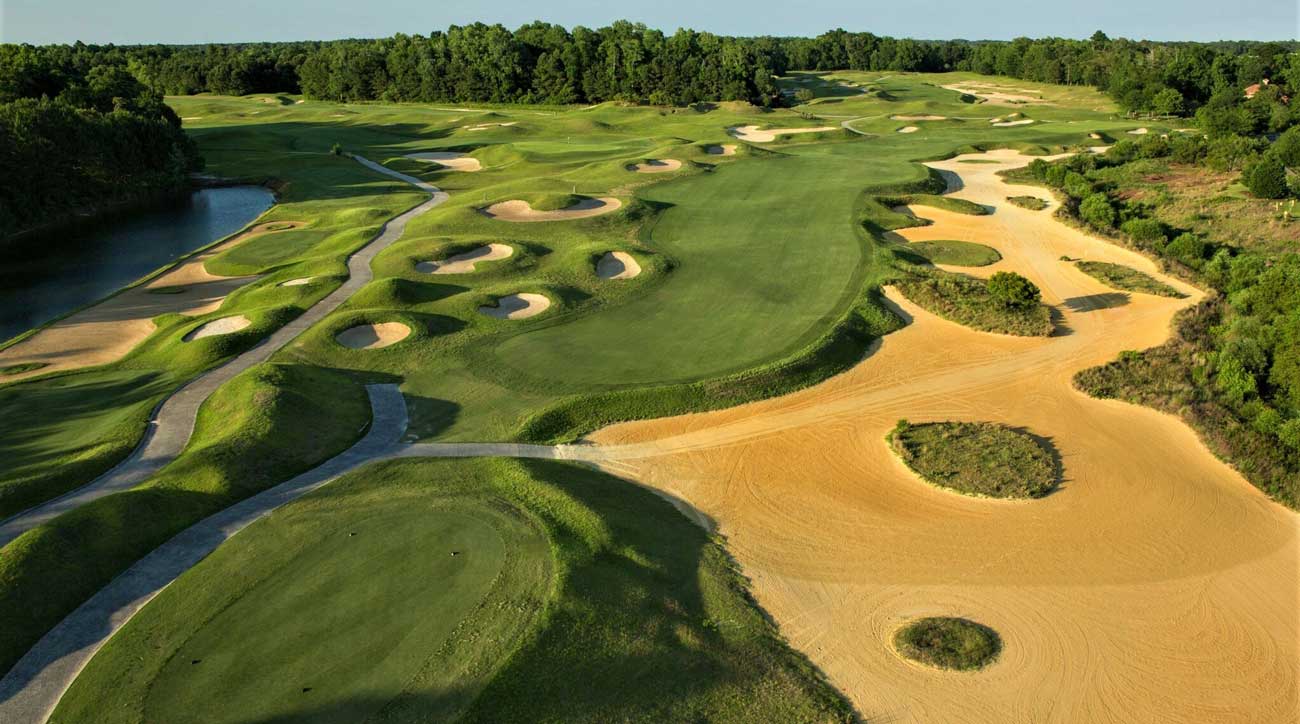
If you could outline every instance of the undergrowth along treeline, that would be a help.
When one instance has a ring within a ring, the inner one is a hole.
[[[1060,215],[1155,257],[1167,271],[1214,290],[1206,300],[1177,318],[1173,340],[1152,350],[1126,352],[1108,364],[1077,373],[1074,383],[1094,396],[1123,399],[1180,415],[1200,433],[1212,450],[1270,496],[1292,507],[1300,507],[1300,254],[1286,244],[1267,243],[1268,231],[1255,230],[1260,239],[1229,243],[1216,236],[1212,209],[1219,202],[1252,203],[1282,231],[1292,222],[1288,214],[1270,212],[1273,203],[1226,191],[1205,193],[1199,185],[1188,188],[1164,188],[1151,197],[1135,193],[1149,179],[1175,168],[1202,179],[1223,165],[1239,145],[1231,136],[1153,138],[1121,142],[1102,155],[1082,154],[1051,163],[1040,160],[1008,175],[1054,188],[1063,201]],[[1162,209],[1193,193],[1204,193],[1197,212],[1172,223]]]

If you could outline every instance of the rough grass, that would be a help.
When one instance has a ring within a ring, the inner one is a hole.
[[[931,263],[959,266],[986,266],[1002,259],[1000,253],[988,246],[976,243],[956,240],[935,240],[908,243],[902,250],[904,254],[911,254]]]
[[[916,205],[933,207],[943,210],[970,215],[986,215],[990,213],[989,209],[979,204],[964,199],[943,195],[918,193],[914,194],[881,196],[877,199],[887,206],[891,207]]]
[[[1125,291],[1136,292],[1165,297],[1182,298],[1186,296],[1174,288],[1136,269],[1113,263],[1090,261],[1080,261],[1076,263],[1077,268],[1113,288]]]
[[[32,363],[22,363],[0,367],[0,376],[11,376],[43,368],[48,363],[38,362]]]
[[[979,422],[944,422],[913,424],[901,419],[887,437],[892,448],[907,465],[927,482],[949,490],[979,497],[1006,498],[1035,498],[1051,493],[1060,479],[1060,468],[1053,451],[1029,433],[998,424]]]
[[[1049,307],[1040,303],[1030,306],[1016,306],[1008,305],[993,297],[988,291],[985,281],[963,275],[934,270],[916,271],[894,283],[910,301],[946,319],[983,331],[1021,336],[1049,336],[1054,330]]]
[[[331,721],[599,722],[726,721],[832,722],[853,720],[852,710],[804,658],[788,647],[748,594],[746,582],[719,542],[650,491],[575,465],[552,461],[477,460],[406,460],[379,464],[354,473],[252,525],[161,593],[94,658],[61,703],[56,719],[105,722],[183,721],[202,711],[204,721],[296,720]],[[454,542],[438,535],[467,515],[498,531]],[[490,558],[497,579],[475,588],[466,567],[473,558]],[[322,569],[294,565],[320,544],[354,552],[327,558]],[[307,634],[292,648],[265,637],[266,630]],[[295,592],[332,582],[330,595],[304,599]],[[256,686],[243,690],[204,668],[215,668]],[[425,597],[394,595],[408,588],[453,589]],[[428,581],[386,580],[377,570],[407,579],[427,577]],[[447,557],[449,545],[465,546],[458,558]],[[406,646],[408,636],[425,645]]]
[[[1043,210],[1049,205],[1048,201],[1036,196],[1028,195],[1007,197],[1007,201],[1019,207],[1031,210]]]
[[[894,638],[894,646],[904,656],[930,666],[946,669],[965,671],[979,669],[994,661],[1001,652],[1001,640],[997,633],[987,626],[961,618],[945,617],[929,617],[912,621],[898,630]]]

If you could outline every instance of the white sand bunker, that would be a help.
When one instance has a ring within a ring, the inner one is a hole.
[[[343,346],[353,349],[378,349],[392,345],[406,338],[412,332],[407,325],[396,322],[388,322],[376,324],[365,324],[352,327],[339,333],[336,337],[336,341]]]
[[[636,260],[629,254],[619,251],[610,251],[603,255],[596,265],[596,273],[599,278],[610,280],[617,280],[634,278],[641,273],[641,268]]]
[[[1149,128],[1144,127],[1126,132],[1131,135],[1144,135],[1149,133]]]
[[[518,222],[535,222],[577,219],[601,215],[614,211],[621,207],[622,203],[619,199],[612,197],[604,197],[595,199],[584,199],[564,209],[544,211],[533,210],[527,201],[513,200],[497,203],[480,210],[484,215],[505,221]]]
[[[1093,132],[1089,134],[1089,138],[1093,140],[1102,140],[1102,136],[1098,133]]]
[[[916,132],[920,129],[915,126],[905,126],[897,130],[898,133],[912,133]]]
[[[187,342],[208,337],[224,335],[234,333],[249,327],[251,323],[249,319],[241,314],[211,321],[203,324],[188,333],[183,337],[183,341]]]
[[[947,116],[937,115],[890,115],[891,120],[906,121],[933,121],[946,120]]]
[[[451,152],[419,152],[417,153],[406,154],[406,158],[433,163],[447,169],[466,172],[478,171],[482,169],[479,160],[463,153]]]
[[[727,129],[729,133],[743,141],[762,143],[775,141],[778,135],[782,135],[823,132],[836,130],[836,127],[832,126],[801,128],[776,128],[760,130],[756,124],[736,127],[731,127]]]
[[[475,267],[478,262],[494,261],[509,258],[513,254],[514,248],[506,244],[492,243],[460,254],[454,255],[442,261],[427,261],[418,263],[415,268],[417,272],[436,274],[454,274],[471,273],[475,271]]]
[[[464,126],[462,127],[469,131],[480,131],[487,130],[494,127],[507,127],[516,125],[518,121],[509,121],[511,122],[491,123],[486,123]]]
[[[676,171],[680,169],[682,165],[681,161],[674,159],[648,159],[647,162],[627,165],[627,170],[639,173],[660,173]]]
[[[285,287],[292,287],[305,285],[313,281],[316,277],[303,277],[289,280],[282,283],[278,286]]]
[[[735,144],[724,144],[720,145],[712,145],[706,146],[704,150],[708,154],[712,155],[731,156],[735,155],[737,147]]]
[[[550,299],[544,295],[532,293],[516,293],[499,298],[497,306],[479,306],[478,311],[483,314],[499,319],[517,320],[535,316],[546,310],[551,304]]]
[[[1020,119],[1018,120],[1008,121],[992,122],[992,125],[996,127],[1008,127],[1026,125],[1036,122],[1032,119]]]

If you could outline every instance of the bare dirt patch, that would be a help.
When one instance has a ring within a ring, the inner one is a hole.
[[[355,326],[341,332],[335,338],[338,343],[351,349],[377,349],[393,345],[409,336],[411,331],[407,325],[396,322],[376,323]]]

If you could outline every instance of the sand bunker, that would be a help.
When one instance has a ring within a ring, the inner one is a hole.
[[[407,325],[396,322],[388,322],[376,324],[365,324],[352,327],[339,333],[335,339],[340,345],[353,349],[378,349],[392,345],[404,339],[410,335],[411,331]]]
[[[823,132],[837,130],[834,126],[803,128],[783,128],[761,129],[756,125],[745,125],[747,126],[731,127],[727,129],[729,133],[741,140],[749,142],[762,143],[775,141],[778,136],[783,135]]]
[[[463,126],[467,131],[480,131],[487,130],[494,127],[507,127],[516,125],[518,121],[509,121],[511,122],[491,123],[487,123]]]
[[[463,253],[452,256],[442,261],[427,261],[418,263],[415,268],[418,272],[434,274],[456,274],[471,273],[476,271],[475,265],[479,262],[495,261],[507,258],[513,254],[514,250],[509,244],[492,243]]]
[[[735,144],[724,144],[720,145],[712,145],[706,146],[704,150],[708,154],[712,155],[731,156],[735,155],[737,147]]]
[[[1102,140],[1103,137],[1098,133],[1089,133],[1089,138],[1093,140]]]
[[[551,304],[550,299],[544,295],[531,293],[517,293],[498,298],[498,306],[479,306],[478,311],[483,314],[499,319],[518,320],[535,316],[546,310]]]
[[[281,283],[279,286],[284,287],[293,287],[306,285],[313,281],[316,277],[303,277],[289,280]]]
[[[201,325],[185,335],[182,340],[187,342],[209,337],[230,334],[244,329],[250,326],[251,321],[242,315],[236,315],[211,321]]]
[[[633,164],[626,166],[627,170],[639,173],[660,173],[676,171],[680,169],[682,165],[681,161],[674,159],[650,159],[643,163]]]
[[[0,367],[22,364],[44,364],[42,368],[3,377],[6,382],[55,371],[104,364],[120,359],[154,331],[153,317],[168,313],[200,316],[216,310],[228,294],[250,282],[254,277],[223,277],[209,274],[204,266],[207,261],[255,236],[286,231],[302,227],[304,223],[279,221],[260,224],[187,260],[143,285],[132,288],[54,323],[17,344],[0,351]],[[164,288],[171,292],[176,293],[156,293]]]
[[[406,158],[433,163],[447,169],[466,172],[474,172],[482,169],[479,160],[463,153],[449,152],[420,152],[416,153],[406,154]]]
[[[978,97],[994,103],[1020,104],[1043,102],[1042,96],[1030,95],[1034,91],[1023,89],[1007,88],[985,83],[968,83],[941,86],[942,88],[964,94]]]
[[[619,199],[612,197],[603,197],[596,199],[585,199],[565,209],[542,211],[532,209],[528,202],[521,200],[513,200],[497,203],[479,211],[484,215],[504,221],[517,222],[535,222],[569,220],[597,216],[612,212],[621,207],[622,203]]]
[[[915,126],[905,126],[897,130],[898,133],[912,133],[916,132],[920,129]]]
[[[980,333],[942,319],[888,293],[913,323],[889,336],[859,365],[810,389],[738,408],[609,427],[588,437],[619,457],[602,468],[681,498],[714,520],[752,583],[755,596],[792,644],[803,650],[856,705],[865,718],[905,722],[1294,722],[1300,695],[1299,618],[1300,516],[1273,503],[1210,453],[1178,418],[1143,407],[1090,398],[1072,387],[1074,372],[1168,340],[1174,314],[1200,300],[1200,293],[1162,273],[1151,260],[1003,199],[1042,190],[1007,184],[996,173],[1028,163],[1032,157],[1001,151],[978,156],[998,163],[965,164],[962,157],[928,165],[961,177],[960,198],[999,207],[993,216],[971,216],[916,206],[934,225],[898,231],[907,240],[959,239],[993,246],[1005,259],[992,267],[1021,272],[1038,285],[1070,334],[1048,338],[1017,338]],[[1026,427],[1050,439],[1061,455],[1065,481],[1055,493],[1030,503],[957,497],[919,482],[890,452],[884,435],[900,420],[989,420]],[[985,623],[1004,637],[1004,655],[983,670],[958,674],[923,669],[895,655],[889,637],[901,624],[922,616],[958,616]],[[1104,304],[1105,286],[1057,260],[1063,255],[1125,263],[1192,295],[1183,301],[1137,295],[1120,308]]]
[[[892,115],[889,119],[900,121],[935,121],[946,120],[947,116],[935,115]]]
[[[1140,128],[1128,131],[1127,133],[1131,135],[1145,135],[1149,133],[1149,129],[1145,127]]]
[[[1008,127],[1026,125],[1036,122],[1032,119],[1019,119],[1019,120],[995,122],[991,124],[996,127]]]
[[[596,273],[599,278],[612,280],[629,279],[638,276],[641,272],[641,268],[635,258],[625,252],[617,251],[610,251],[603,255],[596,265]]]

